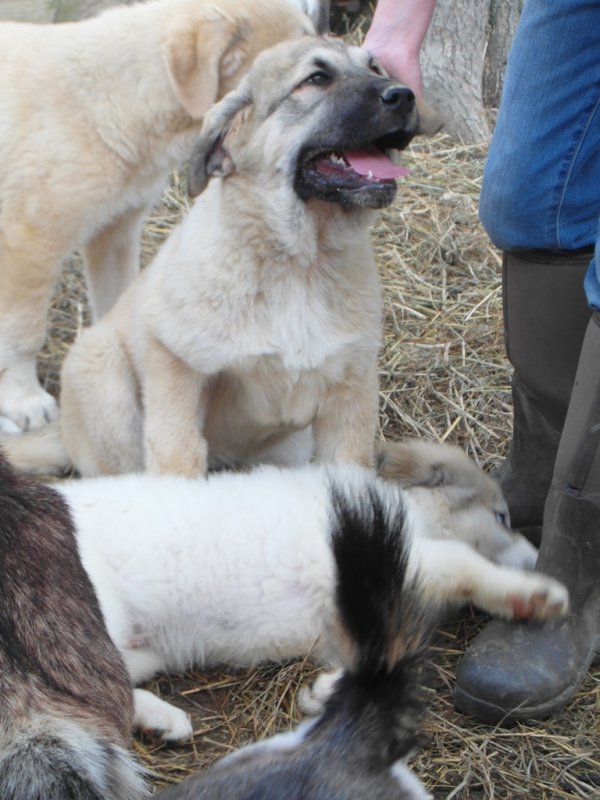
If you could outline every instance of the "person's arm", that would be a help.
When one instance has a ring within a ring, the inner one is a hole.
[[[370,28],[362,44],[382,65],[389,74],[411,88],[418,95],[423,95],[423,84],[419,58],[419,51],[428,29],[434,11],[436,0],[378,0]]]

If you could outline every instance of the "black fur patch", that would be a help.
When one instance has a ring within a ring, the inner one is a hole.
[[[343,623],[359,651],[356,671],[372,673],[391,671],[390,654],[395,652],[403,658],[418,650],[428,628],[428,616],[421,604],[417,582],[409,583],[407,577],[408,551],[410,541],[406,525],[406,509],[399,494],[395,503],[387,504],[375,487],[371,487],[359,497],[348,498],[332,484],[331,494],[336,526],[332,533],[332,544],[337,570],[336,601]]]

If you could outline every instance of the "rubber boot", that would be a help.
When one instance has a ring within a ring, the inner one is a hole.
[[[544,510],[542,543],[536,569],[562,581],[570,591],[570,609],[567,617],[544,625],[510,623],[498,620],[491,622],[474,641],[458,667],[454,697],[457,709],[487,722],[506,724],[519,720],[541,719],[560,711],[574,694],[586,674],[600,644],[600,315],[595,311],[585,336],[570,404],[557,456],[551,487]]]
[[[503,259],[503,298],[505,343],[508,357],[515,370],[512,385],[513,415],[513,435],[508,457],[497,471],[509,508],[512,527],[523,531],[538,545],[540,536],[544,505],[551,481],[553,468],[571,392],[582,342],[591,313],[587,304],[583,287],[584,276],[593,254],[593,248],[579,251],[556,251],[528,250],[505,252]]]

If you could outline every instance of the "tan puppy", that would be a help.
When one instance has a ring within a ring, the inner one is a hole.
[[[110,309],[121,290],[133,280],[138,268],[140,226],[145,209],[162,192],[170,170],[188,155],[199,132],[202,117],[211,104],[235,86],[258,52],[279,41],[313,31],[309,19],[285,0],[159,0],[112,9],[93,19],[58,26],[0,23],[0,376],[0,428],[36,428],[57,415],[55,401],[38,385],[34,358],[44,340],[46,308],[62,261],[76,248],[82,248],[95,318]]]
[[[240,86],[210,112],[190,164],[190,184],[195,194],[207,188],[155,258],[102,321],[82,334],[67,356],[62,373],[61,416],[62,438],[70,460],[84,476],[144,470],[156,473],[202,474],[208,466],[239,465],[268,461],[282,464],[305,463],[312,455],[321,461],[372,464],[378,397],[376,364],[380,341],[381,302],[378,277],[367,231],[375,209],[391,202],[396,187],[392,176],[404,173],[383,154],[383,148],[403,148],[418,128],[413,92],[382,76],[366,51],[335,41],[309,37],[279,45],[262,54]],[[37,449],[38,467],[47,458],[50,436],[45,434]],[[10,446],[10,457],[20,466],[28,466]]]

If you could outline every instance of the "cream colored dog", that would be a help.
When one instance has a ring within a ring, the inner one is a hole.
[[[34,358],[44,339],[46,309],[61,263],[75,248],[82,248],[94,315],[97,319],[112,306],[120,291],[133,280],[138,268],[140,226],[146,208],[163,190],[170,170],[188,156],[199,131],[202,117],[212,103],[234,87],[259,51],[279,41],[313,31],[310,20],[285,0],[157,0],[109,10],[95,19],[59,25],[0,23],[0,414],[5,428],[35,428],[56,416],[56,402],[38,385]]]
[[[68,353],[62,372],[61,435],[69,460],[85,476],[147,470],[154,473],[201,474],[210,466],[236,466],[264,461],[286,464],[306,462],[312,456],[321,461],[372,464],[378,401],[377,358],[380,345],[381,298],[368,230],[376,209],[391,202],[396,188],[393,177],[406,172],[384,156],[383,149],[404,147],[418,128],[413,92],[384,77],[366,51],[336,41],[306,37],[276,46],[260,56],[240,86],[209,113],[190,163],[190,185],[195,194],[207,188],[152,262],[98,324],[84,332]],[[10,459],[22,468],[52,464],[51,430],[30,446],[38,460],[26,464],[9,444]]]

